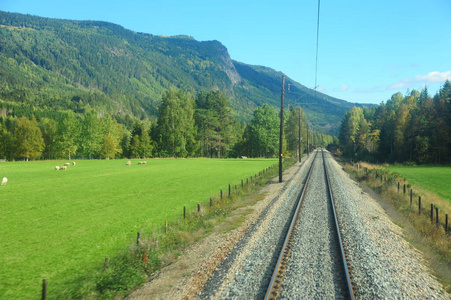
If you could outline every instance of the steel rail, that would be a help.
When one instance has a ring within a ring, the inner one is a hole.
[[[327,186],[329,197],[331,204],[333,215],[334,222],[338,238],[340,249],[340,254],[342,259],[342,263],[344,271],[347,285],[348,299],[354,300],[354,295],[352,285],[350,278],[349,271],[347,265],[346,258],[342,241],[340,228],[336,212],[335,203],[329,178],[330,178],[326,164],[324,153],[324,150],[322,149],[323,164],[326,178]]]
[[[289,249],[288,245],[292,239],[294,228],[308,187],[313,168],[318,152],[317,152],[311,164],[302,190],[298,197],[296,209],[294,213],[288,230],[281,250],[268,287],[264,298],[265,300],[270,299],[277,299],[279,291],[282,285],[282,280],[284,269],[286,268],[285,264],[288,262]],[[347,299],[355,300],[351,282],[343,247],[339,225],[335,207],[335,204],[333,196],[327,168],[325,161],[324,151],[321,149],[321,153],[323,160],[323,165],[325,173],[326,183],[329,197],[329,201],[331,201],[332,212],[336,231],[340,248],[340,254],[342,259],[342,263],[347,286]]]
[[[292,235],[301,206],[309,183],[313,168],[317,156],[317,152],[314,157],[310,167],[302,190],[297,199],[296,209],[294,213],[288,230],[281,250],[274,270],[264,298],[265,300],[270,299],[274,299],[277,295],[277,291],[281,286],[281,280],[283,269],[284,269],[283,262],[287,261],[288,251],[289,253],[288,245],[292,236]]]

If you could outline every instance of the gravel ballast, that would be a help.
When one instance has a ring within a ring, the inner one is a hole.
[[[347,292],[346,279],[343,275],[344,271],[341,259],[339,243],[332,211],[332,205],[329,199],[324,170],[322,155],[318,152],[308,187],[300,211],[290,247],[291,251],[286,272],[284,277],[280,299],[347,299]]]
[[[268,285],[283,241],[284,235],[288,227],[290,219],[295,207],[295,203],[301,190],[303,182],[308,170],[308,162],[312,160],[312,156],[300,167],[298,172],[288,181],[280,195],[273,199],[267,209],[248,231],[213,275],[199,296],[200,299],[260,299],[264,297]]]
[[[127,299],[263,299],[275,265],[299,193],[314,155],[310,155],[302,164],[297,164],[287,171],[284,183],[279,183],[275,180],[265,188],[267,196],[253,207],[254,211],[239,228],[227,233],[215,234],[188,249],[178,262],[168,268],[173,271],[164,270],[152,281]],[[422,255],[402,238],[402,229],[391,221],[377,202],[364,192],[343,170],[330,154],[325,153],[327,163],[348,265],[356,299],[451,299],[427,267]],[[301,294],[298,299],[341,299],[341,283],[325,274],[327,269],[334,268],[335,260],[332,235],[326,234],[330,221],[324,219],[316,221],[326,224],[321,228],[305,229],[303,224],[297,223],[297,231],[312,231],[313,235],[303,237],[309,246],[295,250],[296,246],[292,250],[291,257],[307,256],[307,258],[317,257],[320,252],[326,258],[312,260],[310,271],[303,271],[301,266],[289,266],[286,273],[293,272],[295,278],[306,281],[306,286],[301,288],[297,282],[291,287],[287,284],[281,295],[286,299],[296,299],[295,295]],[[314,188],[311,208],[302,209],[307,216],[313,216],[328,209],[326,204],[319,204],[323,187],[321,187],[321,175],[311,177],[318,185]],[[176,282],[169,283],[170,278],[178,277],[176,271],[181,263],[190,266],[181,269],[185,275]],[[318,280],[326,283],[317,284]],[[317,222],[311,220],[304,222]]]
[[[355,293],[356,299],[450,299],[450,295],[445,292],[439,282],[431,274],[430,270],[425,266],[425,262],[421,254],[402,238],[402,229],[391,221],[377,202],[362,190],[349,176],[333,158],[330,154],[326,154],[326,162],[329,167],[330,178],[341,228],[343,242],[350,271],[351,279]]]

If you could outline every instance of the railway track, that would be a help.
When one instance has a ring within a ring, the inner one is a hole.
[[[315,298],[354,299],[353,291],[349,275],[333,198],[324,150],[315,152],[315,157],[310,168],[298,200],[296,210],[291,221],[278,259],[264,299],[298,299]]]

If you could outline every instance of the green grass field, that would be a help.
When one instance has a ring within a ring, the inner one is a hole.
[[[441,198],[447,201],[451,204],[451,167],[447,166],[391,166],[387,168],[393,172],[397,173],[404,177],[410,182],[418,186],[435,194]]]
[[[0,163],[0,178],[7,176],[8,184],[0,187],[0,299],[36,299],[40,297],[42,278],[48,278],[49,297],[56,290],[63,289],[93,268],[102,265],[104,259],[129,246],[135,238],[138,231],[151,231],[164,225],[165,218],[170,221],[182,217],[183,207],[194,208],[198,202],[206,202],[210,196],[218,195],[221,188],[226,191],[229,183],[233,185],[267,167],[276,163],[276,159],[152,159],[145,165],[137,165],[138,160],[133,160],[131,166],[125,166],[125,160],[109,160],[77,161],[77,165],[68,167],[66,171],[55,171],[53,167],[64,163],[51,161]]]

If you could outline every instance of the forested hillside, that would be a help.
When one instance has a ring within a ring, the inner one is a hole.
[[[363,109],[354,107],[346,113],[343,119],[339,134],[340,146],[343,155],[351,159],[360,160],[360,159],[384,162],[440,163],[451,163],[451,83],[447,80],[442,88],[432,97],[428,94],[427,87],[420,92],[415,90],[404,95],[397,93],[393,95],[391,99],[377,107]]]
[[[166,37],[143,33],[137,33],[111,23],[94,21],[76,21],[51,19],[0,11],[0,109],[16,116],[50,116],[59,110],[68,110],[83,114],[93,108],[98,112],[109,113],[121,124],[125,119],[156,120],[164,91],[172,87],[196,94],[203,90],[219,89],[227,95],[239,120],[249,121],[255,108],[265,103],[277,108],[280,97],[282,73],[264,67],[247,65],[231,59],[225,46],[217,41],[199,42],[188,36]],[[286,91],[286,102],[295,106],[313,102],[303,108],[315,128],[327,133],[337,134],[339,123],[343,115],[353,104],[315,92],[288,78],[290,89]]]

